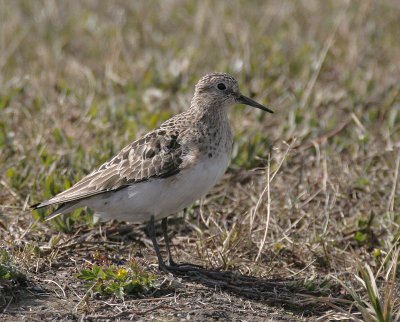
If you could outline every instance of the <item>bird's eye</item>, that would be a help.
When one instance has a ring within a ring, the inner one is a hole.
[[[226,90],[226,85],[223,83],[219,83],[217,86],[218,89],[221,90]]]

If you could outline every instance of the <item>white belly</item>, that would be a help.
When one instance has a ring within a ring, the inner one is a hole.
[[[103,220],[114,219],[132,222],[143,222],[149,220],[152,215],[157,219],[161,219],[177,212],[190,205],[209,191],[223,175],[227,167],[229,160],[229,154],[221,154],[213,158],[205,158],[201,161],[187,169],[180,172],[176,175],[162,179],[154,179],[136,184],[118,191],[97,196],[87,201],[86,205],[95,211],[95,216]]]

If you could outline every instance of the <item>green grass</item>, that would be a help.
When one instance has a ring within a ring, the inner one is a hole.
[[[55,2],[1,1],[0,9],[0,243],[21,250],[10,254],[13,266],[26,268],[28,279],[39,279],[38,274],[53,274],[53,265],[63,272],[67,263],[75,263],[72,280],[87,268],[85,244],[76,243],[77,237],[98,233],[99,248],[106,239],[101,225],[93,225],[91,211],[79,210],[70,216],[43,223],[46,211],[29,211],[27,205],[41,201],[67,188],[119,151],[122,147],[188,106],[196,81],[208,71],[229,71],[238,79],[242,91],[273,109],[276,113],[269,115],[240,106],[233,108],[230,115],[235,135],[234,151],[228,173],[212,192],[188,210],[179,227],[173,226],[176,257],[215,267],[221,267],[263,277],[302,277],[306,281],[316,274],[338,277],[354,300],[358,318],[366,306],[370,315],[385,306],[395,317],[399,312],[397,271],[387,266],[385,257],[399,244],[400,228],[399,169],[400,157],[400,73],[400,44],[398,40],[400,9],[396,0],[374,1],[217,1],[197,2],[173,1],[95,2]],[[102,274],[118,276],[118,270],[131,268],[120,265],[120,256],[125,262],[143,251],[140,237],[132,241],[128,256],[114,248],[106,249],[112,259],[110,274],[101,264]],[[378,268],[384,263],[385,271],[396,277],[397,292],[388,292],[380,308],[376,305],[377,294],[353,280],[358,276],[369,286],[375,277],[378,294],[385,291],[389,282]],[[146,249],[144,267],[156,262],[153,252]],[[108,287],[95,273],[93,284]],[[38,254],[31,254],[27,245],[35,245]],[[70,244],[78,248],[72,253],[66,253]],[[115,289],[125,289],[119,280]],[[272,179],[267,186],[268,168]],[[8,267],[4,276],[12,276]],[[56,234],[57,244],[50,244]]]
[[[155,285],[156,275],[147,272],[135,262],[131,262],[127,267],[118,267],[114,265],[106,266],[99,266],[95,264],[91,267],[87,269],[84,269],[76,276],[80,279],[84,280],[90,290],[101,295],[108,296],[112,295],[121,298],[128,295],[136,295],[154,289]]]

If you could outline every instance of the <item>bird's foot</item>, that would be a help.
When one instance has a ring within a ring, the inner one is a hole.
[[[174,267],[168,264],[166,264],[163,262],[159,262],[158,265],[160,270],[167,274],[171,272],[171,268]]]
[[[187,263],[176,263],[173,261],[168,261],[168,264],[162,263],[161,265],[159,262],[159,268],[166,273],[180,272],[182,273],[192,271],[196,271],[204,269],[204,267],[195,264]]]

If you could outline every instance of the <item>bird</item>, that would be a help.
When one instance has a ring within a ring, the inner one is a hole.
[[[187,109],[167,120],[158,127],[126,146],[116,155],[68,189],[49,199],[31,206],[32,210],[53,206],[59,206],[46,218],[48,220],[82,207],[87,207],[93,210],[95,219],[104,220],[114,219],[134,223],[148,223],[148,230],[158,261],[158,265],[161,270],[167,271],[178,265],[173,259],[169,243],[167,217],[177,213],[192,204],[210,191],[226,171],[231,157],[233,142],[233,136],[228,115],[229,108],[237,104],[244,104],[271,113],[271,109],[241,94],[237,80],[233,76],[223,72],[215,72],[203,76],[196,85],[190,105]],[[156,238],[154,222],[160,219],[168,258],[165,263]]]

